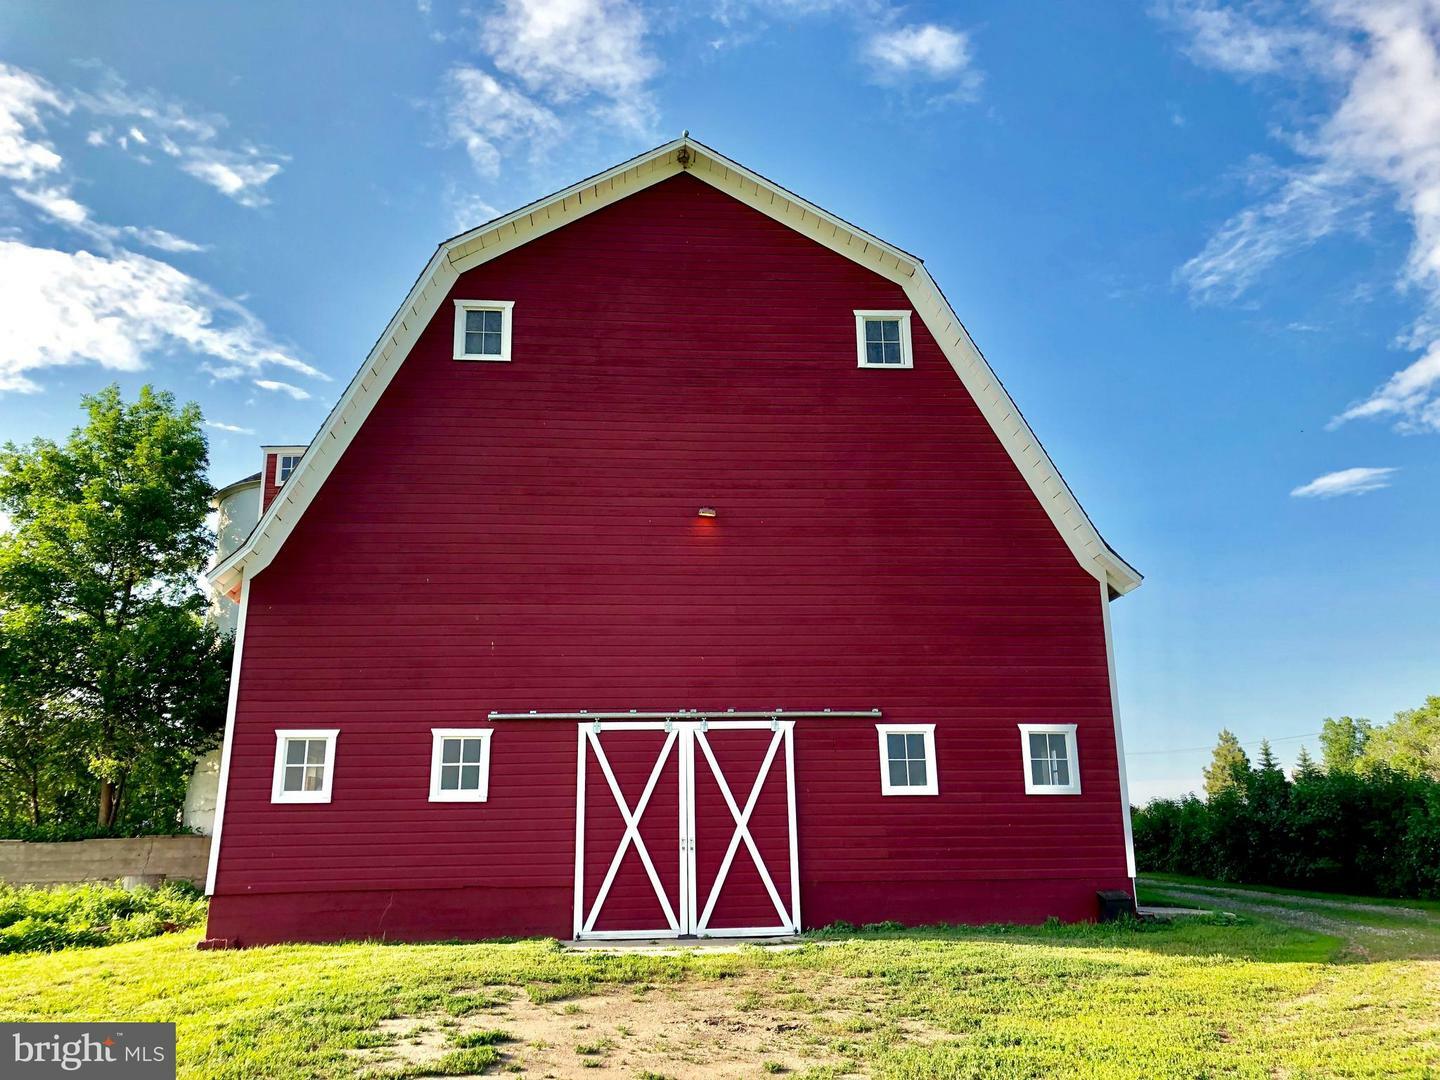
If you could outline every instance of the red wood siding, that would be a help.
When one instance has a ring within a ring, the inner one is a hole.
[[[264,467],[261,478],[261,501],[260,512],[262,515],[274,500],[282,485],[276,484],[278,454],[267,452],[264,456]]]
[[[576,727],[571,723],[502,723],[493,737],[489,803],[428,803],[431,727],[484,725],[489,710],[880,707],[887,722],[936,722],[939,797],[882,797],[873,722],[800,719],[795,735],[803,921],[1079,917],[1094,914],[1094,889],[1126,886],[1121,812],[1099,584],[1078,565],[920,320],[913,321],[914,370],[857,369],[853,308],[908,308],[903,290],[688,176],[675,177],[462,275],[453,297],[514,300],[513,363],[453,361],[451,304],[445,302],[277,558],[252,581],[212,929],[216,937],[354,936],[384,911],[401,936],[568,930],[574,874]],[[277,726],[341,729],[331,804],[274,807],[269,801]],[[1021,722],[1077,723],[1082,796],[1026,797],[1017,726]]]

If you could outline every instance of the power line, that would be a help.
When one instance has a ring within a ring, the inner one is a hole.
[[[1125,757],[1201,752],[1213,750],[1213,746],[1195,747],[1142,751],[1127,751]],[[1278,742],[1291,741],[1318,737],[1320,732],[1311,733],[1274,738],[1268,740],[1264,739],[1241,742],[1240,746],[1258,746],[1263,742],[1267,741],[1273,744]]]

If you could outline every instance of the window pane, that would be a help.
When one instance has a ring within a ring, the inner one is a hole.
[[[482,744],[480,739],[465,739],[463,742],[463,755],[461,760],[467,763],[476,763],[480,761],[481,757],[481,748]]]
[[[288,792],[294,792],[302,790],[304,768],[300,766],[287,766],[284,770],[282,790]]]
[[[884,356],[884,363],[889,364],[899,365],[902,361],[898,342],[887,342],[883,344]]]
[[[1054,783],[1063,786],[1068,786],[1070,782],[1069,764],[1064,758],[1054,759],[1052,774],[1054,778]]]
[[[287,740],[285,760],[287,764],[304,764],[306,749],[306,741],[302,739],[291,739]]]
[[[878,365],[884,363],[884,346],[878,342],[867,342],[866,347],[866,363]]]
[[[464,352],[469,355],[481,354],[484,334],[478,331],[466,331],[465,336]]]
[[[889,782],[892,787],[903,787],[908,786],[906,763],[903,759],[891,759],[888,764]]]
[[[304,791],[322,791],[324,770],[323,766],[307,765],[304,769]]]
[[[484,322],[485,312],[476,310],[470,310],[465,312],[465,328],[467,332],[476,331],[480,331],[484,329]]]
[[[1032,784],[1036,786],[1048,786],[1050,782],[1049,775],[1048,759],[1043,756],[1037,756],[1031,760],[1031,776]]]
[[[877,341],[881,340],[881,331],[882,325],[880,321],[871,319],[865,321],[865,341]]]
[[[1028,738],[1030,758],[1037,760],[1047,758],[1047,736],[1042,733],[1029,733]]]
[[[462,740],[456,739],[444,739],[442,742],[442,762],[447,763],[456,763],[460,762],[461,744]]]
[[[903,734],[895,733],[887,733],[886,739],[887,751],[887,758],[893,760],[905,758],[905,738]]]
[[[479,786],[480,769],[478,765],[461,765],[460,772],[460,789],[473,791],[478,790]]]
[[[909,782],[911,786],[923,786],[927,784],[927,769],[926,762],[922,759],[912,759],[909,763]]]
[[[1049,752],[1051,757],[1059,759],[1063,761],[1068,758],[1068,747],[1066,735],[1056,733],[1049,735]]]
[[[915,733],[906,735],[906,756],[913,760],[919,759],[923,761],[925,757],[925,740],[922,734]]]
[[[326,745],[325,741],[320,739],[312,739],[307,741],[307,752],[306,759],[307,763],[313,765],[320,764],[324,764]]]
[[[484,320],[483,329],[488,332],[499,333],[501,330],[501,324],[502,314],[499,310],[483,311]]]
[[[460,766],[456,765],[444,765],[441,770],[441,781],[440,785],[442,790],[458,790],[459,786],[460,770]]]
[[[488,331],[481,335],[481,344],[479,352],[485,355],[499,355],[501,351],[501,336],[498,332],[494,333]]]

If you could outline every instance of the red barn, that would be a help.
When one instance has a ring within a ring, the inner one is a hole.
[[[241,607],[209,884],[214,945],[350,938],[446,939],[535,934],[592,937],[784,934],[837,921],[965,922],[1095,918],[1098,890],[1129,890],[1134,875],[1107,605],[1141,579],[1101,538],[920,261],[685,137],[442,244],[310,446],[270,448],[259,524],[210,576]]]

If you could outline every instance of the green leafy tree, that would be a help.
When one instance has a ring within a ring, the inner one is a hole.
[[[1373,726],[1369,720],[1343,716],[1338,719],[1326,718],[1323,723],[1320,738],[1323,763],[1327,772],[1352,772],[1358,767],[1364,754]]]
[[[1243,784],[1244,779],[1250,770],[1250,762],[1237,737],[1226,728],[1219,733],[1217,744],[1212,753],[1212,763],[1203,770],[1205,791],[1208,798],[1213,798],[1220,794]]]
[[[1366,767],[1381,764],[1400,773],[1415,776],[1423,775],[1440,781],[1440,695],[1429,695],[1421,706],[1396,713],[1394,722],[1373,729],[1364,747],[1361,764]]]
[[[25,448],[8,443],[0,453],[0,506],[12,519],[12,531],[0,536],[0,622],[12,699],[32,701],[17,710],[25,718],[12,732],[18,744],[45,743],[82,762],[96,796],[96,821],[113,826],[132,788],[175,783],[175,771],[187,771],[196,752],[212,743],[223,722],[229,646],[203,619],[204,603],[196,581],[214,543],[205,525],[211,491],[206,475],[207,446],[197,405],[178,407],[172,395],[143,387],[135,403],[123,402],[117,386],[82,399],[89,419],[62,444],[39,438]],[[47,708],[32,708],[37,693]],[[45,729],[46,718],[64,732]]]

